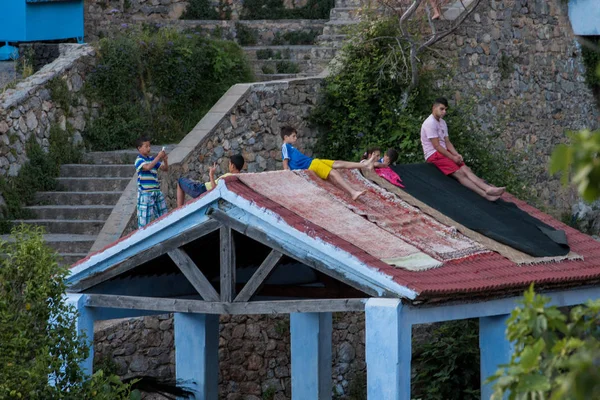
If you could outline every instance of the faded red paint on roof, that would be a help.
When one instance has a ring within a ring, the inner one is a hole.
[[[566,232],[572,251],[584,257],[584,260],[567,260],[558,262],[528,265],[518,265],[498,254],[493,252],[478,253],[465,258],[447,261],[442,267],[415,272],[393,267],[381,261],[349,242],[308,221],[292,211],[247,186],[236,177],[227,177],[226,182],[228,189],[261,207],[278,214],[286,223],[300,231],[321,239],[353,255],[369,266],[393,278],[396,283],[407,287],[418,293],[417,299],[425,300],[429,299],[492,296],[513,293],[527,288],[534,281],[538,288],[547,288],[591,284],[600,280],[600,243],[588,236],[562,223],[508,194],[503,195],[504,200],[514,202],[518,207],[549,225]]]

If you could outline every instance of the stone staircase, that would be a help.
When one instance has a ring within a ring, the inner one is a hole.
[[[335,6],[330,13],[330,20],[326,23],[322,34],[317,39],[317,44],[324,47],[337,49],[341,48],[348,35],[348,31],[361,21],[361,12],[366,8],[376,9],[384,12],[385,8],[378,4],[376,0],[335,0]],[[442,6],[442,16],[441,20],[435,23],[442,23],[455,20],[464,12],[466,8],[472,4],[474,0],[455,0],[448,2]],[[421,7],[429,7],[425,0]]]
[[[86,256],[116,203],[135,172],[133,164],[138,152],[134,150],[108,152],[88,153],[84,156],[84,164],[61,165],[57,191],[36,193],[36,205],[26,207],[33,215],[33,219],[13,221],[16,224],[22,223],[44,227],[47,233],[44,237],[47,244],[58,252],[62,263],[69,265]],[[159,151],[159,147],[152,151]]]
[[[286,79],[299,77],[314,76],[322,72],[335,55],[336,49],[332,47],[324,47],[313,45],[292,45],[272,46],[261,46],[243,47],[248,60],[252,63],[256,77],[262,81],[280,79]],[[290,68],[295,68],[298,70],[289,72]]]

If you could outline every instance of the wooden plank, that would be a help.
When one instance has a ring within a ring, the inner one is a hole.
[[[231,217],[220,210],[212,209],[207,214],[212,218],[220,222],[224,225],[229,226],[234,230],[251,238],[262,244],[278,251],[285,255],[306,265],[318,271],[350,286],[370,296],[377,297],[396,297],[398,295],[382,287],[381,294],[371,287],[360,284],[349,280],[342,274],[330,268],[324,263],[318,260],[310,259],[301,259],[281,246],[276,241],[272,239],[263,231],[243,223]]]
[[[195,313],[240,315],[247,314],[285,314],[297,312],[360,312],[364,311],[367,299],[337,299],[315,300],[298,300],[268,301],[237,303],[209,302],[198,300],[159,298],[112,295],[88,294],[85,306],[94,307],[143,310],[150,311]]]
[[[220,287],[221,301],[226,302],[231,302],[235,295],[235,264],[233,243],[232,230],[228,227],[222,226],[220,229]]]
[[[234,302],[244,302],[248,301],[261,285],[277,264],[284,254],[275,250],[272,250],[240,292],[235,299]]]
[[[185,251],[181,247],[168,252],[169,256],[205,301],[219,301],[219,295],[212,285]]]
[[[153,247],[135,255],[107,269],[82,280],[69,286],[68,290],[71,292],[79,292],[90,288],[100,283],[110,279],[164,254],[171,250],[179,247],[198,238],[206,235],[220,228],[221,224],[217,221],[213,220],[209,220],[203,223],[161,243]]]

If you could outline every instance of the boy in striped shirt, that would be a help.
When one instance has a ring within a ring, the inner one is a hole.
[[[137,206],[138,228],[142,228],[157,218],[167,213],[167,207],[164,195],[162,194],[158,180],[158,170],[168,171],[168,158],[163,148],[155,157],[150,156],[151,147],[149,138],[141,137],[137,139],[136,144],[139,154],[135,161],[135,167],[138,178],[138,197]]]

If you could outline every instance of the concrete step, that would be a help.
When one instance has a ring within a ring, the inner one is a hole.
[[[296,73],[294,74],[302,73],[308,75],[317,75],[325,69],[330,60],[315,60],[301,61],[279,60],[256,60],[252,62],[255,74],[281,74]],[[293,72],[288,68],[297,68],[297,72]],[[266,72],[271,71],[273,72]]]
[[[97,235],[81,235],[59,234],[44,234],[43,237],[46,244],[55,251],[60,254],[75,255],[78,257],[83,258],[88,253],[96,239]],[[7,235],[0,235],[0,240],[10,242],[14,242],[14,237]]]
[[[358,21],[330,21],[326,23],[326,24],[323,30],[323,35],[344,35],[348,33],[354,26],[360,22]]]
[[[304,74],[301,73],[297,74],[255,74],[257,81],[265,82],[267,81],[282,80],[286,80],[298,78],[302,77],[313,76],[312,74]]]
[[[317,45],[322,46],[326,48],[332,48],[336,50],[336,51],[340,49],[349,36],[344,34],[337,35],[322,35],[318,36],[316,41]]]
[[[78,178],[57,178],[57,181],[59,190],[70,191],[91,191],[95,192],[108,191],[123,191],[131,179],[131,177],[121,178],[108,178],[80,177]]]
[[[40,192],[36,193],[36,204],[45,205],[109,205],[114,206],[118,201],[123,191],[84,192],[50,191],[48,192]]]
[[[456,20],[468,7],[472,4],[474,0],[457,0],[452,3],[447,3],[446,7],[442,7],[442,20],[452,21]]]
[[[59,253],[58,256],[58,261],[60,265],[62,265],[69,266],[86,257],[88,253]]]
[[[60,176],[63,177],[127,177],[131,178],[135,172],[135,168],[132,162],[131,164],[100,165],[80,164],[65,164],[60,167]]]
[[[121,150],[102,152],[91,152],[83,154],[83,163],[88,164],[94,164],[103,165],[107,164],[112,165],[134,164],[136,158],[139,153],[136,149],[128,149],[126,150]],[[163,145],[151,145],[151,155],[155,155],[162,149]],[[166,144],[164,146],[167,153],[176,147],[176,144]]]
[[[86,206],[74,205],[49,205],[47,206],[35,206],[25,207],[26,209],[31,211],[36,218],[41,219],[55,219],[59,220],[63,219],[72,220],[106,220],[114,207],[111,205],[90,205]]]
[[[43,219],[32,219],[28,220],[16,220],[12,222],[15,224],[25,224],[45,227],[46,233],[53,234],[66,234],[89,235],[97,235],[102,228],[105,222],[104,220],[65,220]]]
[[[361,16],[362,8],[358,7],[353,7],[337,8],[337,7],[330,10],[330,21],[336,21],[334,20],[345,21],[360,21]]]
[[[270,59],[275,60],[290,60],[295,61],[318,60],[331,60],[335,55],[336,49],[331,47],[310,45],[303,46],[263,46],[243,47],[244,51],[248,60],[252,61],[259,60],[266,60]]]
[[[352,7],[359,8],[364,6],[370,4],[370,2],[366,0],[335,0],[335,8],[347,8]]]

